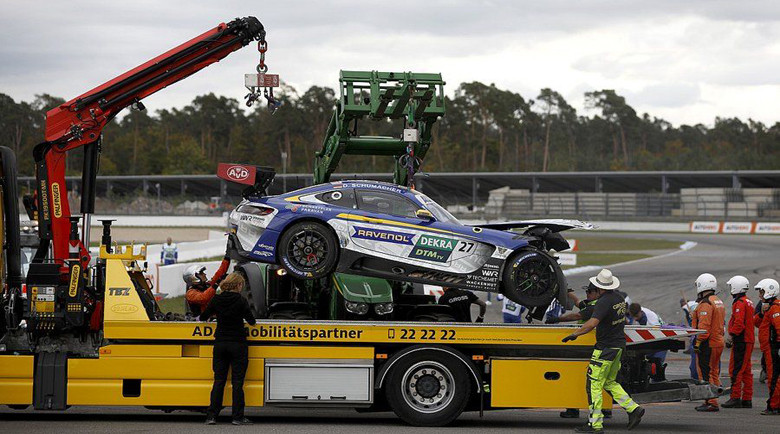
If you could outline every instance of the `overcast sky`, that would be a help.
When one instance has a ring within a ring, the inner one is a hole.
[[[3,0],[0,4],[0,91],[18,100],[31,100],[35,94],[44,92],[70,99],[223,22],[239,16],[256,15],[267,28],[269,48],[267,59],[270,69],[301,92],[313,84],[336,87],[339,69],[442,72],[451,95],[460,82],[476,80],[520,93],[527,98],[535,98],[543,86],[557,90],[583,114],[583,92],[599,89],[616,89],[639,112],[663,118],[675,124],[713,123],[715,116],[749,118],[772,124],[780,120],[780,1],[665,1],[547,0],[525,1],[397,1],[385,3],[365,1],[240,1],[236,0],[31,1]],[[145,100],[147,108],[182,107],[197,95],[210,92],[240,99],[244,96],[243,73],[254,72],[258,54],[253,45]]]

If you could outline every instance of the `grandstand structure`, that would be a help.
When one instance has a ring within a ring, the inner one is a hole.
[[[715,218],[776,219],[780,216],[780,170],[766,171],[675,171],[593,172],[493,172],[417,174],[417,188],[459,216],[483,218],[566,217],[620,219],[671,219],[688,220],[701,217]],[[98,212],[117,214],[213,214],[229,209],[240,200],[241,187],[227,183],[213,175],[146,175],[142,176],[99,176],[97,184]],[[311,185],[313,181],[311,174],[278,174],[268,193],[275,194]],[[331,179],[370,179],[391,181],[392,173],[368,173],[364,174],[334,174]],[[68,188],[77,196],[80,189],[81,177],[67,177]],[[20,186],[29,190],[34,186],[34,177],[20,177]]]

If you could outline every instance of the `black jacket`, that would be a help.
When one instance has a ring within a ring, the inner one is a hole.
[[[217,320],[217,325],[215,335],[215,340],[230,341],[246,341],[246,332],[244,326],[244,319],[251,325],[255,325],[256,321],[251,311],[248,301],[239,293],[228,291],[223,291],[212,299],[204,311],[199,318],[203,321],[208,320],[212,315],[216,314]]]

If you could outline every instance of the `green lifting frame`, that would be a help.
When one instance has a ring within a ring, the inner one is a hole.
[[[328,127],[322,149],[315,154],[314,175],[315,184],[329,182],[330,176],[336,169],[343,155],[367,155],[390,156],[395,157],[394,182],[400,185],[409,185],[408,172],[401,162],[401,157],[406,155],[410,143],[417,161],[422,161],[431,143],[431,131],[434,123],[445,114],[444,81],[439,73],[384,72],[370,71],[342,71],[340,73],[340,97]],[[402,134],[397,137],[373,136],[359,136],[356,130],[357,121],[365,118],[373,120],[394,119],[405,119],[405,129],[417,129],[416,141],[406,142]]]

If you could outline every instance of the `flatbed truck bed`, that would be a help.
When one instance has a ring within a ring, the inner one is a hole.
[[[412,425],[437,426],[451,422],[463,412],[507,408],[586,408],[585,375],[595,338],[593,332],[565,345],[561,341],[575,326],[392,322],[262,320],[246,328],[249,347],[249,364],[244,387],[247,406],[352,407],[370,411],[391,410]],[[7,334],[0,346],[0,403],[20,409],[30,405],[42,410],[63,410],[71,406],[142,406],[159,409],[204,409],[208,404],[211,385],[214,322],[160,321],[152,318],[142,275],[136,263],[143,258],[130,252],[101,255],[106,261],[106,289],[102,335],[84,338],[67,346],[44,342],[28,343],[22,330]],[[698,330],[627,326],[627,359],[661,349],[677,350],[685,347],[681,340],[696,334]],[[641,402],[642,392],[654,400],[702,399],[719,395],[720,390],[705,383],[683,382],[633,391]],[[225,390],[224,405],[232,403],[229,383]],[[612,403],[605,394],[605,406]]]

